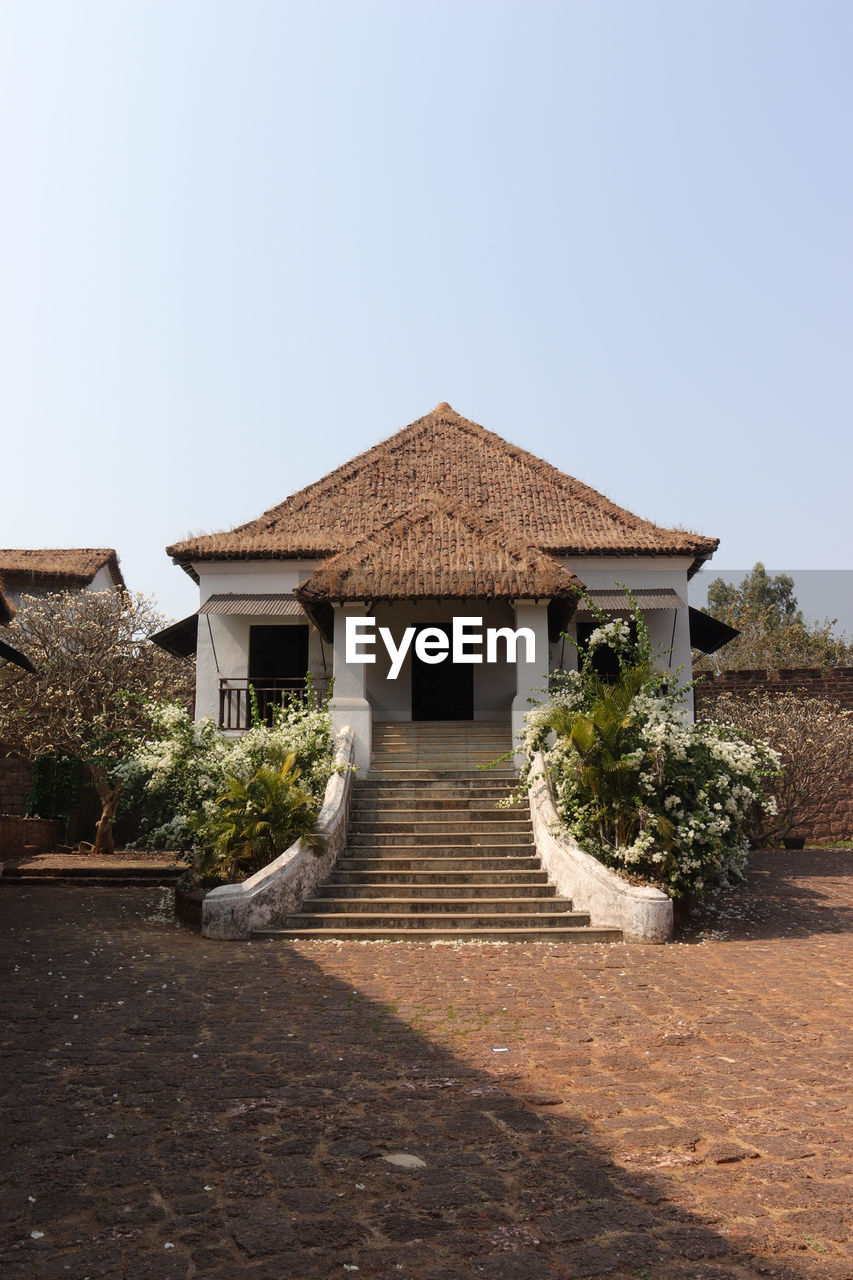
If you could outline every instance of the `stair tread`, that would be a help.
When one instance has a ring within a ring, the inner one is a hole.
[[[394,929],[382,930],[377,940],[385,940],[397,938],[401,940],[426,941],[431,939],[452,937],[462,941],[467,939],[510,938],[528,938],[532,935],[540,935],[543,941],[558,941],[562,936],[587,941],[621,941],[621,930],[591,926],[570,926],[565,928],[555,929],[529,927],[515,928],[468,928],[458,930],[450,929]],[[372,928],[320,929],[297,929],[257,930],[251,935],[255,938],[304,938],[308,940],[357,938],[380,932]]]
[[[418,899],[396,899],[386,900],[364,899],[361,904],[376,908],[375,915],[385,915],[389,913],[377,908],[384,906],[386,902],[401,904],[405,903],[425,907],[445,905],[449,907],[473,906],[478,909],[472,914],[486,916],[500,914],[494,909],[506,901],[521,905],[524,909],[522,913],[534,914],[532,908],[536,900],[526,899],[485,900],[481,899],[447,899],[433,901]],[[305,914],[333,914],[332,908],[337,905],[342,906],[344,914],[352,908],[352,899],[331,900],[323,899],[310,899],[304,905],[310,902],[323,909],[307,913],[302,910],[287,912],[288,917]],[[549,909],[541,914],[547,917],[564,917],[568,914],[588,914],[584,912],[572,912],[568,906],[560,906],[561,899],[544,899],[543,903]],[[358,911],[359,916],[370,915],[370,911]],[[433,914],[447,915],[453,912],[444,911]],[[430,915],[430,911],[423,911],[422,915]]]

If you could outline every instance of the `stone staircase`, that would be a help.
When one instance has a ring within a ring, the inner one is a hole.
[[[476,722],[375,724],[373,757],[368,775],[355,782],[348,845],[329,879],[298,913],[286,917],[281,926],[252,936],[285,938],[422,941],[447,940],[599,942],[620,940],[619,930],[591,928],[588,915],[573,911],[571,901],[557,897],[536,854],[527,802],[508,809],[495,807],[512,789],[515,774],[510,764],[486,771],[475,768],[510,750],[510,727]]]

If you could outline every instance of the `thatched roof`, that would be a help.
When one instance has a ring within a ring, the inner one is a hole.
[[[332,556],[361,542],[396,518],[409,514],[426,493],[439,493],[494,520],[505,536],[554,555],[690,555],[696,568],[717,548],[718,540],[683,531],[660,528],[615,505],[598,492],[455,412],[443,402],[432,412],[257,518],[231,531],[190,538],[167,548],[169,554],[192,574],[192,561],[239,559],[312,558]]]
[[[569,597],[578,595],[584,585],[555,559],[505,533],[501,526],[469,505],[430,495],[410,513],[393,519],[355,545],[328,560],[295,590],[298,598],[304,602],[444,598],[498,598],[509,599]]]
[[[86,586],[92,581],[100,569],[106,566],[109,570],[115,586],[124,588],[125,584],[119,565],[116,551],[111,548],[74,548],[70,549],[0,549],[0,575],[9,588],[22,589],[30,585],[50,585],[74,587]]]

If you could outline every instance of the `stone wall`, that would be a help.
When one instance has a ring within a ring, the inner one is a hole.
[[[823,669],[793,668],[773,673],[757,670],[731,671],[705,677],[695,688],[694,695],[697,718],[710,717],[715,699],[723,693],[746,695],[754,691],[778,694],[789,692],[801,697],[821,697],[834,701],[845,709],[853,711],[853,667]],[[829,796],[816,817],[795,830],[792,834],[804,836],[808,839],[850,839],[853,835],[853,776],[842,789]]]

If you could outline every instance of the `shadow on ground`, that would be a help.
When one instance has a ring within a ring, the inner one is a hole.
[[[722,892],[699,906],[679,934],[684,941],[696,940],[710,933],[717,941],[752,939],[807,937],[823,934],[853,934],[853,908],[850,904],[853,885],[853,850],[820,849],[799,851],[761,850],[752,855],[748,871],[747,893],[740,888]]]
[[[358,982],[336,976],[350,962],[342,946],[211,943],[170,923],[168,897],[145,890],[20,889],[4,891],[3,1079],[0,1272],[5,1280],[56,1280],[63,1276],[139,1280],[287,1280],[291,1277],[384,1277],[388,1280],[529,1280],[608,1276],[615,1280],[721,1280],[725,1277],[832,1278],[850,1276],[850,1263],[833,1243],[799,1257],[768,1242],[765,1210],[751,1218],[737,1196],[725,1211],[735,1166],[758,1155],[736,1145],[712,1147],[701,1127],[659,1116],[655,1151],[670,1174],[705,1163],[718,1208],[694,1213],[689,1182],[637,1171],[616,1160],[600,1124],[602,1108],[580,1107],[569,1086],[553,1090],[551,1064],[543,1062],[541,1076],[521,1059],[511,1017],[537,995],[513,990],[504,1009],[488,1014],[470,996],[454,1053],[454,1008],[446,1003],[447,980],[467,981],[465,954],[428,947],[360,948],[354,960]],[[549,962],[590,972],[624,963],[625,948],[549,948]],[[495,949],[473,958],[470,971],[499,989],[512,986],[513,950]],[[580,1090],[586,1049],[579,1015],[572,1046]],[[383,1158],[392,1152],[417,1157],[423,1167],[400,1169]],[[625,1089],[636,1089],[636,1068],[625,1059]],[[408,993],[418,1008],[399,1014]],[[524,964],[539,965],[535,947]]]

